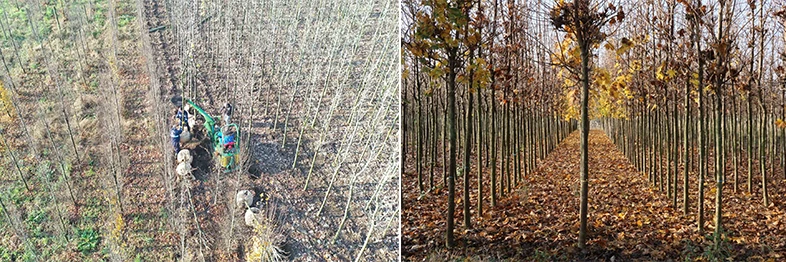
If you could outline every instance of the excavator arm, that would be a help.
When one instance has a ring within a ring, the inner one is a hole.
[[[207,132],[207,136],[211,138],[212,139],[215,131],[214,128],[215,123],[215,119],[212,117],[200,107],[194,103],[194,102],[189,99],[186,99],[186,102],[200,114],[202,115],[205,120],[204,125]]]

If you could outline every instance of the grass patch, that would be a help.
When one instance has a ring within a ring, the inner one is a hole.
[[[42,222],[46,220],[47,216],[44,210],[40,209],[36,209],[29,213],[25,221],[26,222],[32,224],[41,224]]]
[[[702,256],[710,261],[725,261],[726,259],[731,257],[731,246],[728,238],[724,229],[721,226],[719,234],[720,241],[716,245],[714,242],[714,238],[716,237],[716,233],[705,236],[705,238],[710,244],[705,250]]]
[[[130,15],[121,15],[118,20],[118,27],[124,27],[132,22],[134,22],[133,21],[135,17]]]
[[[30,233],[33,238],[46,238],[47,234],[44,229],[44,222],[48,220],[48,216],[46,213],[46,211],[41,208],[30,211],[27,216],[24,223],[27,229]]]
[[[34,251],[30,249],[26,250],[25,249],[25,253],[20,257],[19,261],[39,261],[40,259],[40,258],[39,254]]]
[[[92,80],[89,84],[89,90],[87,91],[95,92],[97,90],[98,86],[98,81],[94,80]],[[91,75],[91,78],[95,76],[96,75]]]
[[[169,214],[166,208],[167,207],[161,207],[159,212],[160,214],[161,220],[164,221],[169,218]]]
[[[98,221],[100,216],[103,211],[103,206],[97,198],[92,197],[87,200],[87,203],[84,208],[81,214],[85,222],[92,223]]]
[[[89,170],[85,171],[84,176],[87,178],[93,177],[97,174],[96,173],[94,170],[92,165],[87,169]]]
[[[99,243],[100,243],[101,238],[99,234],[96,230],[92,228],[86,229],[78,229],[77,232],[78,236],[79,236],[77,244],[77,250],[83,254],[83,255],[87,255],[96,251]]]
[[[11,250],[6,247],[2,246],[0,246],[0,261],[16,261],[21,259],[22,253],[19,251],[15,250]]]
[[[50,6],[46,6],[44,12],[44,18],[46,21],[51,20],[55,18],[55,11],[54,7]]]
[[[10,196],[10,200],[16,204],[17,206],[22,204],[24,202],[28,202],[32,200],[30,196],[25,193],[26,189],[22,183],[16,182],[10,187],[10,188],[8,192],[8,196]]]

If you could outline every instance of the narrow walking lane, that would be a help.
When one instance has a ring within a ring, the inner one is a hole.
[[[592,130],[589,137],[589,197],[588,236],[589,257],[600,259],[608,259],[612,257],[629,259],[649,257],[654,259],[670,257],[680,254],[681,250],[673,250],[668,247],[681,243],[681,239],[691,238],[692,222],[670,207],[669,202],[648,186],[646,176],[638,172],[602,131]],[[486,233],[482,232],[476,237],[513,244],[521,249],[507,251],[528,254],[543,253],[552,257],[567,254],[567,259],[574,256],[579,229],[579,194],[580,132],[573,132],[541,163],[538,171],[527,177],[510,198],[504,199],[489,217],[493,218],[489,224],[504,225],[500,230],[492,227]]]
[[[473,225],[474,229],[466,229],[462,224],[460,207],[456,210],[458,248],[433,252],[444,245],[444,224],[440,219],[433,222],[427,219],[441,218],[430,210],[445,211],[433,205],[445,198],[444,192],[437,192],[435,196],[427,195],[412,207],[406,207],[416,221],[405,221],[410,224],[418,224],[402,239],[412,247],[404,250],[417,261],[451,259],[472,254],[483,254],[480,258],[509,258],[527,261],[540,259],[551,260],[575,260],[608,261],[613,257],[618,261],[647,261],[680,258],[692,259],[704,255],[712,242],[711,235],[714,229],[714,182],[708,180],[705,185],[705,231],[703,236],[697,233],[696,210],[697,188],[695,175],[691,173],[689,195],[690,210],[686,216],[682,213],[682,173],[678,180],[678,208],[671,207],[671,199],[647,182],[647,175],[638,171],[602,130],[591,130],[589,138],[589,202],[587,251],[583,253],[577,249],[579,226],[579,193],[580,133],[576,131],[563,140],[553,152],[539,162],[538,169],[524,178],[511,193],[501,198],[496,207],[485,210],[482,219]],[[778,238],[767,238],[762,232],[784,232],[784,212],[776,205],[768,209],[760,205],[749,205],[756,197],[748,193],[728,194],[724,198],[723,225],[726,233],[723,249],[737,255],[734,259],[767,258],[779,258],[786,250]],[[770,248],[764,251],[754,248],[758,245]],[[461,178],[456,188],[461,189]],[[488,203],[487,192],[483,201]]]

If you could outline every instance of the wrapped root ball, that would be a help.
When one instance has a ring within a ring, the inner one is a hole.
[[[251,207],[253,203],[253,199],[254,195],[252,191],[248,190],[242,190],[237,193],[236,198],[236,202],[237,206],[247,207]]]
[[[187,162],[180,162],[176,168],[176,171],[178,175],[183,176],[190,174],[192,169],[191,164]]]
[[[185,162],[191,164],[193,160],[193,158],[190,152],[190,150],[186,149],[182,149],[177,155],[177,159],[178,163]]]
[[[183,130],[180,136],[180,139],[181,143],[186,143],[190,141],[191,139],[191,135],[189,131],[187,130]]]
[[[245,213],[245,224],[248,226],[253,227],[259,224],[259,219],[260,219],[259,215],[260,211],[258,208],[252,207],[248,209],[247,209]]]

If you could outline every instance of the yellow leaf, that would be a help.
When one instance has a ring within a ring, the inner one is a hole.
[[[745,242],[745,238],[743,237],[731,237],[728,239],[738,244],[746,243]]]
[[[636,71],[641,69],[641,60],[635,60],[631,61],[630,65],[629,65],[631,72]]]
[[[658,68],[658,71],[656,73],[656,78],[660,80],[665,80],[665,75],[661,73],[660,68]]]
[[[575,85],[576,84],[573,80],[569,78],[565,78],[564,82],[564,86],[567,87],[571,87]]]
[[[625,53],[633,47],[634,45],[633,41],[623,38],[623,39],[620,46],[616,51],[617,56],[618,55],[621,55]]]
[[[608,50],[613,50],[615,49],[614,45],[610,42],[608,42],[603,46]]]
[[[778,119],[775,121],[775,125],[779,128],[786,128],[786,121],[782,120],[783,119]]]
[[[667,74],[669,78],[674,78],[676,74],[676,71],[672,69],[668,69],[670,70],[667,70]]]
[[[473,46],[477,44],[479,41],[479,35],[477,34],[470,34],[467,40],[469,45]]]
[[[576,59],[580,58],[580,49],[577,47],[575,47],[570,50],[570,55],[572,59]]]

